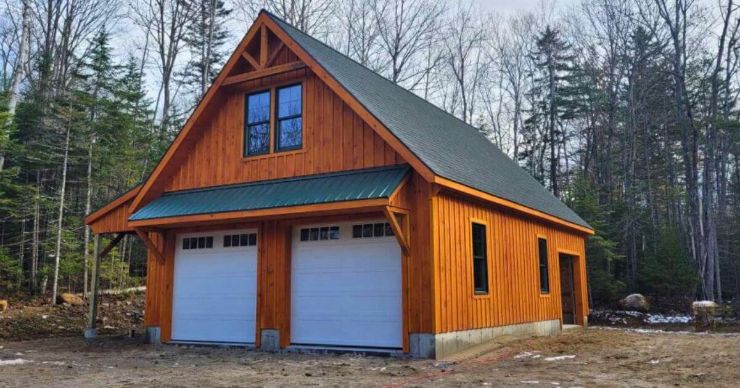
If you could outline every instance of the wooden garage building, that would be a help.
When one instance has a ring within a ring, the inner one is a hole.
[[[503,334],[555,334],[566,324],[585,325],[588,313],[584,240],[593,232],[590,226],[501,152],[477,130],[263,10],[151,175],[142,183],[86,218],[95,235],[137,233],[149,248],[145,323],[153,339],[171,343],[238,343],[269,349],[312,347],[407,352],[420,357],[442,357]]]

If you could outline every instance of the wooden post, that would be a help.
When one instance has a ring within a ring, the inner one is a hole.
[[[92,282],[89,300],[89,304],[90,308],[88,318],[88,324],[84,334],[86,338],[96,338],[96,322],[98,299],[99,277],[99,273],[101,258],[101,253],[99,249],[100,234],[96,234],[94,238],[94,265],[92,275]]]

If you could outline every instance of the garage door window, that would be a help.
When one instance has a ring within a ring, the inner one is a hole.
[[[225,235],[223,245],[225,248],[232,247],[256,246],[257,242],[257,237],[256,233],[248,233],[243,234],[237,234]]]
[[[389,223],[375,223],[371,224],[361,224],[353,225],[353,238],[364,238],[383,237],[387,237],[394,236],[393,231]]]
[[[340,231],[339,226],[327,226],[325,227],[302,228],[300,234],[300,241],[314,241],[337,240],[340,238]]]
[[[204,237],[199,237],[183,238],[182,243],[182,249],[202,249],[213,248],[213,236],[202,236]]]

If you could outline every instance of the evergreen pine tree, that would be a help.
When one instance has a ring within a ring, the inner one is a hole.
[[[530,54],[536,67],[533,77],[533,86],[529,94],[532,104],[529,117],[525,121],[523,134],[526,141],[519,158],[527,160],[526,166],[535,177],[548,185],[555,196],[560,196],[559,169],[561,147],[565,140],[565,122],[575,117],[580,107],[577,73],[571,46],[562,39],[558,30],[547,26],[536,41],[536,50]]]
[[[205,92],[212,81],[217,75],[226,54],[223,47],[229,37],[225,22],[233,10],[226,8],[224,0],[195,0],[192,6],[197,7],[196,20],[189,24],[185,39],[190,49],[190,59],[182,75],[186,85],[192,85],[196,103]]]

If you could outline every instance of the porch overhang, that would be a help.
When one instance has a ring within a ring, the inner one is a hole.
[[[134,229],[129,224],[128,220],[129,212],[129,208],[134,199],[141,189],[141,185],[137,185],[128,191],[115,198],[104,206],[86,216],[84,221],[91,229],[94,234],[127,233],[134,233]]]
[[[167,193],[140,209],[127,220],[130,228],[154,228],[237,222],[248,222],[266,219],[307,217],[320,215],[351,214],[374,212],[383,212],[393,195],[402,184],[410,169],[407,165],[323,174],[237,185],[221,186]]]

